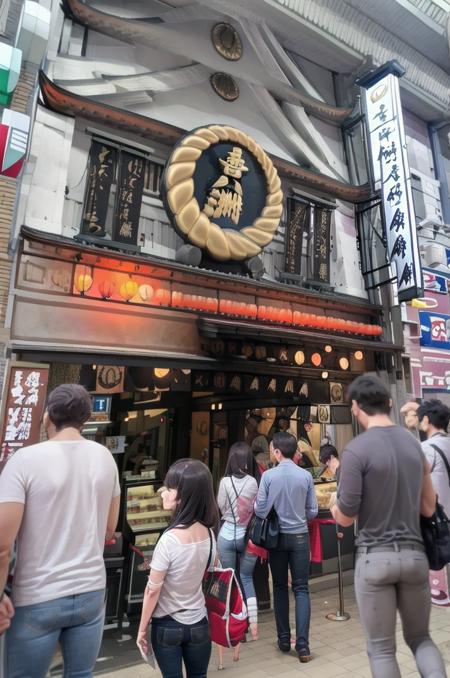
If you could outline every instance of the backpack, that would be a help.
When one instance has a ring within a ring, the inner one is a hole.
[[[224,647],[233,647],[243,641],[249,625],[247,609],[242,592],[234,571],[232,568],[211,567],[212,551],[212,536],[210,530],[210,553],[203,581],[203,590],[208,616],[211,638],[213,642]]]

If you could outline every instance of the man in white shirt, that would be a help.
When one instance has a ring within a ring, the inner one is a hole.
[[[10,678],[45,678],[58,642],[62,649],[66,676],[91,677],[100,646],[103,631],[106,576],[103,558],[104,541],[114,533],[118,518],[120,495],[117,468],[112,456],[106,448],[81,436],[82,425],[90,418],[91,405],[90,396],[81,385],[68,384],[57,387],[49,396],[44,421],[49,440],[20,450],[7,463],[0,477],[0,624],[8,627],[6,639],[6,675]],[[17,552],[11,602],[4,591],[11,548],[17,539]]]
[[[450,438],[447,434],[447,430],[450,419],[450,409],[443,403],[436,399],[421,403],[417,410],[417,414],[419,422],[419,429],[426,434],[428,440],[422,441],[422,448],[431,470],[431,479],[440,504],[444,507],[446,514],[450,516],[450,476],[449,472],[450,464]]]

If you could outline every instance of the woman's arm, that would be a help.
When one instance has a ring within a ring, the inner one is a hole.
[[[151,570],[146,588],[144,594],[143,605],[137,639],[137,644],[141,647],[144,654],[148,654],[148,650],[147,633],[149,624],[154,611],[159,599],[161,591],[167,572],[168,571],[159,571]]]
[[[222,478],[220,482],[219,487],[217,499],[217,503],[221,514],[223,515],[227,508],[227,494],[225,486],[225,478]]]
[[[436,502],[437,496],[432,483],[429,463],[424,458],[424,473],[422,485],[420,505],[420,513],[425,517],[431,517],[435,511],[436,507]]]

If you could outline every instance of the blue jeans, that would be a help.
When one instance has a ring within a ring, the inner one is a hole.
[[[278,639],[280,643],[290,643],[291,635],[289,617],[288,568],[291,570],[292,588],[295,598],[296,640],[295,648],[297,652],[304,650],[309,650],[309,630],[311,611],[308,582],[310,563],[309,534],[305,533],[289,534],[281,533],[277,549],[269,551],[269,560],[273,583],[274,611],[275,615]]]
[[[151,630],[151,640],[155,656],[162,674],[163,678],[183,678],[182,664],[184,663],[187,678],[206,678],[211,652],[211,641],[208,621],[206,617],[198,623],[191,625],[181,624],[171,617],[167,616],[160,618],[152,617]]]
[[[6,635],[6,675],[10,678],[45,678],[59,641],[61,647],[64,663],[64,678],[91,678],[100,648],[103,630],[105,609],[105,590],[91,592],[64,597],[42,603],[16,608],[11,626]]]
[[[235,540],[227,540],[219,534],[217,542],[219,555],[221,563],[224,568],[233,568],[236,572],[244,590],[245,597],[247,601],[254,598],[256,607],[256,594],[253,579],[253,572],[257,559],[257,555],[246,552],[246,546],[244,536]],[[249,621],[256,621],[251,619]]]

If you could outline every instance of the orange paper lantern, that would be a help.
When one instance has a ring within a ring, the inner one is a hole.
[[[106,300],[110,298],[113,294],[115,290],[115,285],[113,281],[107,280],[103,280],[98,286],[99,291],[102,298]]]
[[[157,290],[156,291],[154,297],[155,303],[161,306],[166,306],[170,304],[170,300],[171,296],[170,291],[166,289],[161,288]]]

